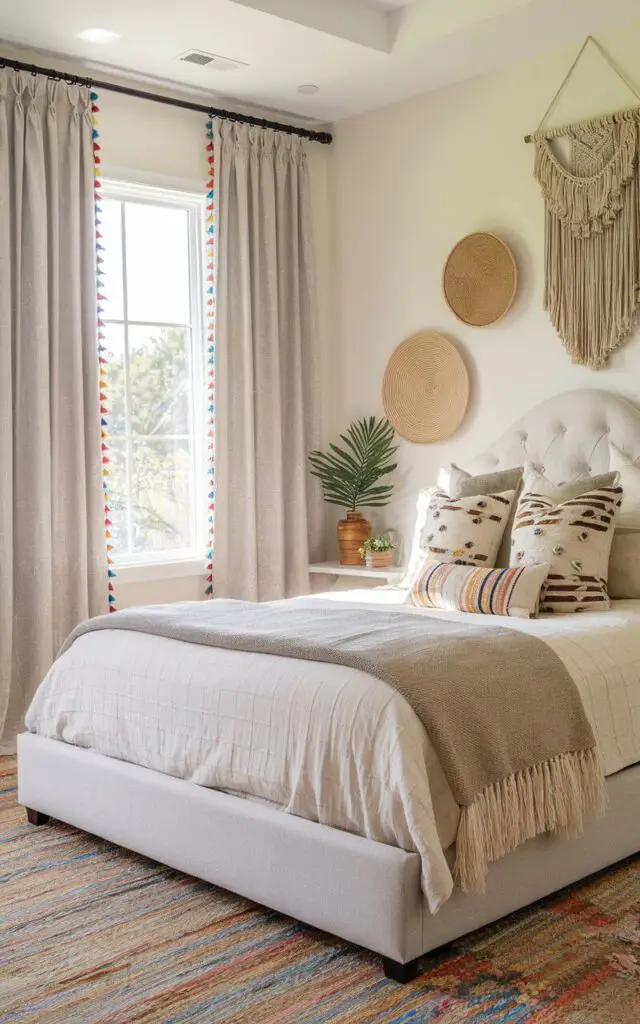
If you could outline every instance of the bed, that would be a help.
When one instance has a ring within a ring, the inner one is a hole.
[[[416,975],[420,956],[470,931],[640,850],[640,602],[622,601],[607,612],[508,622],[508,626],[540,635],[566,665],[579,690],[605,762],[609,805],[606,817],[590,821],[578,840],[543,834],[491,865],[484,895],[449,887],[458,809],[426,738],[416,730],[410,769],[414,774],[401,814],[381,786],[378,813],[364,824],[355,818],[350,797],[325,825],[308,805],[287,806],[278,771],[261,773],[269,781],[261,792],[241,796],[235,774],[246,765],[210,763],[211,777],[148,760],[148,768],[135,763],[135,754],[113,756],[108,728],[97,738],[82,718],[48,731],[42,724],[18,738],[18,796],[33,824],[43,824],[52,816],[382,954],[386,976],[406,982]],[[624,399],[601,391],[580,391],[558,396],[533,410],[481,457],[464,467],[476,473],[536,461],[556,482],[609,469],[609,439],[633,458],[640,456],[640,412]],[[126,687],[131,701],[143,676],[161,679],[169,705],[180,708],[180,681],[210,671],[216,649],[193,653],[182,641],[114,632],[84,636],[70,649],[77,685],[93,686],[108,721],[109,701]],[[300,685],[301,662],[285,658],[268,665],[269,655],[235,655],[245,659],[247,680],[277,678],[283,700]],[[330,595],[363,606],[401,601],[404,595],[392,590]],[[413,799],[420,799],[427,853],[402,829]],[[328,680],[333,666],[304,664],[304,690]],[[389,725],[402,733],[415,727],[399,695]],[[353,678],[344,691],[360,700],[363,681]],[[240,705],[234,707],[234,728],[246,727]],[[425,889],[425,859],[431,867],[433,890]],[[312,737],[299,746],[303,770]],[[311,707],[303,707],[306,723],[315,722]],[[217,722],[227,712],[218,706]],[[366,722],[366,707],[357,721]]]

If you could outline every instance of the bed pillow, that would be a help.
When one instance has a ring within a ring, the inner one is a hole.
[[[451,464],[448,468],[441,471],[440,479],[446,478],[448,482],[442,489],[446,491],[453,497],[465,497],[480,494],[499,493],[510,490],[517,490],[523,476],[523,467],[491,472],[485,474],[473,475],[461,469],[456,464]]]
[[[609,564],[609,593],[613,599],[640,599],[640,466],[629,456],[611,443],[609,447],[611,469],[619,471],[623,494],[622,505],[616,526]]]
[[[623,502],[617,522],[617,527],[622,528],[640,530],[640,466],[629,456],[611,443],[609,447],[611,469],[619,472],[619,482],[623,489]]]
[[[556,505],[578,496],[588,491],[617,486],[620,481],[619,475],[615,470],[602,475],[578,477],[570,481],[553,484],[535,464],[526,464],[524,468],[522,492],[535,493],[552,499]]]
[[[618,600],[631,599],[636,600],[640,599],[640,530],[635,530],[623,528],[615,528],[609,563],[608,591],[611,598]]]
[[[419,570],[426,560],[433,562],[455,562],[462,564],[493,567],[515,494],[513,490],[495,494],[483,494],[462,498],[454,498],[442,491],[435,488],[426,493],[428,498],[424,514],[424,523],[419,538],[419,559],[413,575]]]
[[[438,476],[438,484],[440,488],[455,498],[484,494],[501,493],[508,490],[515,490],[515,496],[496,560],[496,565],[507,567],[509,563],[511,529],[517,503],[517,498],[522,479],[523,467],[490,472],[485,474],[473,475],[451,463],[448,467],[443,467]]]
[[[523,492],[516,513],[512,537],[511,566],[522,566],[549,563],[550,570],[542,589],[541,611],[566,613],[607,609],[610,603],[607,585],[610,553],[616,518],[622,503],[622,487],[595,488],[556,505],[552,499],[536,493]]]
[[[419,491],[416,509],[416,516],[407,573],[403,582],[408,587],[420,567],[423,559],[421,548],[421,543],[429,501],[436,490],[442,491],[455,498],[517,490],[522,478],[522,467],[515,469],[473,476],[453,463],[439,471],[437,485],[430,488],[424,488]],[[500,552],[499,564],[509,566],[509,537],[505,531]],[[511,521],[515,512],[516,500],[511,505]]]
[[[473,613],[529,618],[537,614],[541,589],[549,570],[548,564],[534,566],[486,569],[451,563],[427,563],[415,578],[409,597],[415,606]]]

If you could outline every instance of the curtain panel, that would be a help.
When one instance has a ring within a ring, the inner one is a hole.
[[[25,709],[66,635],[80,620],[106,610],[105,549],[101,468],[96,313],[94,212],[94,168],[90,94],[87,89],[8,69],[0,69],[0,731],[4,748],[22,728]]]
[[[299,137],[217,119],[213,124],[215,180],[215,228],[217,232],[215,442],[215,538],[213,576],[214,596],[266,601],[309,591],[308,563],[320,556],[323,513],[318,487],[308,471],[307,454],[319,441],[319,391],[315,263],[311,221],[309,177],[305,150]]]

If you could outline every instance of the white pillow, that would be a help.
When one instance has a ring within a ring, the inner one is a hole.
[[[462,498],[454,498],[437,488],[421,493],[421,509],[423,525],[419,537],[419,558],[415,574],[426,560],[434,562],[449,562],[493,568],[515,494],[513,490],[495,494],[478,495]]]
[[[640,529],[640,468],[632,458],[611,443],[609,444],[610,468],[619,472],[619,480],[624,492],[622,505],[617,522],[617,527],[631,529]]]
[[[613,599],[640,599],[640,467],[628,456],[614,445],[609,443],[610,467],[619,471],[621,485],[623,489],[622,505],[616,526],[609,564],[609,593]]]
[[[615,487],[621,482],[617,472],[613,471],[592,477],[586,476],[555,484],[545,476],[543,472],[534,464],[528,463],[524,468],[522,492],[538,494],[552,499],[555,504],[559,504],[578,496],[588,491],[609,487]],[[612,471],[618,468],[611,466]]]
[[[452,463],[448,468],[441,469],[438,479],[439,488],[454,497],[464,497],[478,494],[501,493],[508,490],[517,490],[522,480],[523,466],[508,469],[491,471],[481,474],[471,474]]]
[[[622,503],[622,487],[609,487],[591,490],[555,505],[553,500],[538,493],[523,492],[518,505],[512,535],[511,566],[521,566],[550,563],[550,570],[542,591],[541,610],[565,613],[606,609],[610,605],[607,584],[610,553],[616,518]]]
[[[410,554],[406,574],[402,581],[401,586],[409,587],[413,579],[420,568],[424,558],[421,548],[421,541],[429,504],[432,496],[439,488],[435,487],[423,488],[418,493],[416,508],[416,514]]]
[[[611,598],[620,600],[625,599],[640,599],[640,530],[623,529],[615,529],[609,564],[608,592]]]

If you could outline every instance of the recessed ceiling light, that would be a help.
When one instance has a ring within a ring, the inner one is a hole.
[[[297,91],[301,94],[306,95],[313,95],[319,91],[319,86],[312,84],[304,84],[299,86]]]
[[[77,38],[93,43],[100,44],[106,44],[121,38],[120,34],[110,30],[102,28],[89,28],[77,33]]]

